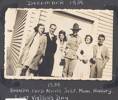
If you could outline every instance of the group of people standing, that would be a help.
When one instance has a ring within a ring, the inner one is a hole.
[[[87,35],[86,34],[85,39],[84,43],[78,33],[81,29],[77,23],[75,23],[71,29],[72,30],[72,34],[70,34],[67,36],[66,32],[64,30],[60,30],[58,36],[55,35],[55,31],[57,28],[56,24],[51,24],[49,28],[49,32],[45,32],[45,26],[42,24],[38,24],[34,29],[35,32],[32,35],[27,42],[20,57],[19,64],[22,65],[22,68],[20,76],[26,76],[26,74],[36,76],[45,76],[64,77],[72,77],[76,76],[85,78],[102,78],[103,70],[105,67],[109,59],[109,55],[108,48],[103,44],[105,39],[105,37],[103,34],[99,34],[98,38],[98,42],[96,45],[92,45],[93,39],[91,35]]]

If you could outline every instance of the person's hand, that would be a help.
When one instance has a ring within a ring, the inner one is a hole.
[[[90,61],[91,64],[95,64],[96,62],[94,58],[91,58]]]
[[[43,62],[43,58],[42,57],[39,61],[39,65],[40,64]]]
[[[106,65],[105,61],[102,66],[103,70],[104,69]]]
[[[81,61],[85,64],[88,63],[88,60],[83,60]]]

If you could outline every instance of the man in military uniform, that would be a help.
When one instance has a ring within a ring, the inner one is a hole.
[[[78,32],[82,29],[78,27],[80,26],[76,23],[72,26],[74,27],[71,29],[73,32],[73,33],[69,35],[66,46],[65,51],[65,64],[63,70],[62,76],[65,77],[72,77],[73,76],[73,72],[77,61],[77,57],[78,58],[76,53],[78,49],[81,42],[81,38],[78,36]]]
[[[57,42],[56,44],[57,36],[56,37],[55,32],[57,28],[56,24],[51,24],[49,28],[49,32],[45,33],[47,38],[47,44],[46,48],[45,55],[43,58],[43,62],[42,63],[39,67],[39,76],[51,76],[53,68],[54,60],[54,55],[57,49]]]

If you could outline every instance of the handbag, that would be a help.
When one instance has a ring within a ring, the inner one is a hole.
[[[91,57],[90,62],[91,64],[95,64],[97,62],[92,58]]]

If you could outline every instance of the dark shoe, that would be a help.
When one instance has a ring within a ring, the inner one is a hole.
[[[31,73],[35,76],[38,76],[38,71],[36,70],[32,70],[34,69],[29,68],[29,73]]]
[[[28,66],[24,66],[26,67],[22,69],[20,76],[25,76],[27,71],[29,67]]]

